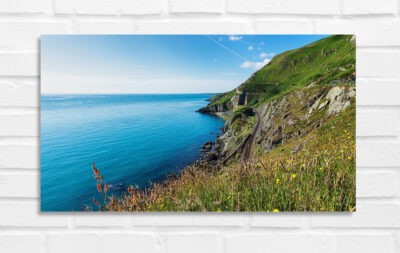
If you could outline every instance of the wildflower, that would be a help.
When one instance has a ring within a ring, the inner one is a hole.
[[[96,184],[96,189],[97,187],[98,192],[102,192],[102,185],[100,184]]]
[[[297,175],[293,173],[291,176],[292,179],[295,179]]]
[[[108,184],[104,184],[103,190],[104,188],[104,193],[108,193],[107,192],[109,188],[109,185]]]
[[[276,184],[279,184],[280,183],[280,179],[278,177],[276,180]]]
[[[319,170],[322,171],[323,171],[323,167],[320,167]]]
[[[272,209],[274,210],[272,211],[276,213],[279,212],[279,209],[275,208],[276,209]]]
[[[99,203],[94,197],[93,199],[93,203],[98,206],[99,204]]]

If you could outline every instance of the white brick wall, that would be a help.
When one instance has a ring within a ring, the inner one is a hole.
[[[285,1],[267,0],[201,0],[197,1],[179,0],[1,0],[0,5],[0,252],[6,252],[166,252],[400,252],[400,80],[400,0],[289,0]],[[50,33],[267,33],[356,33],[357,39],[357,212],[353,214],[251,214],[194,214],[158,213],[121,214],[39,213],[39,141],[38,136],[39,84],[38,35]]]

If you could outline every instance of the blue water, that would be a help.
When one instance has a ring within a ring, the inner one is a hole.
[[[203,94],[187,95],[47,95],[41,97],[41,211],[81,211],[85,204],[91,204],[93,197],[101,198],[97,192],[91,168],[92,161],[99,168],[106,182],[112,185],[112,193],[119,194],[132,184],[141,187],[146,187],[149,182],[155,182],[163,179],[167,174],[178,172],[186,166],[198,159],[199,151],[204,142],[215,139],[216,134],[224,124],[223,120],[217,117],[194,112],[207,104],[206,100],[210,95]]]

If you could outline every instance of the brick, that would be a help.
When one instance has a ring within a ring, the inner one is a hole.
[[[0,36],[3,40],[0,40],[0,47],[11,48],[17,48],[30,49],[39,50],[39,41],[40,35],[45,34],[66,34],[71,32],[72,27],[72,23],[65,21],[5,21],[0,23]]]
[[[345,19],[327,19],[317,18],[313,20],[315,24],[315,33],[322,34],[356,34],[356,40],[357,46],[400,46],[400,20],[395,18],[381,18],[367,19],[363,18]]]
[[[270,214],[262,213],[258,214],[256,213],[252,215],[252,219],[250,225],[252,227],[256,227],[277,228],[299,228],[303,226],[302,218],[297,215],[297,214],[288,213]]]
[[[97,212],[94,216],[93,213],[74,213],[73,216],[73,224],[77,227],[127,227],[131,225],[131,219],[130,214],[123,214],[123,213],[116,215],[117,214],[105,213],[97,214]]]
[[[196,1],[176,0],[170,0],[169,3],[169,9],[170,13],[222,13],[224,10],[224,1],[222,0],[200,0]]]
[[[3,253],[22,253],[29,252],[42,253],[46,252],[45,249],[45,237],[38,234],[28,234],[24,233],[12,234],[6,234],[0,233],[0,248]]]
[[[277,232],[273,234],[245,233],[230,235],[226,236],[225,243],[227,251],[233,253],[238,252],[248,252],[250,248],[252,253],[273,252],[279,252],[283,253],[288,252],[306,252],[310,253],[315,252],[317,253],[322,252],[333,252],[332,236],[321,234],[285,234]]]
[[[0,197],[16,197],[33,198],[37,198],[39,194],[39,177],[38,173],[33,173],[26,173],[12,174],[4,173],[0,174]]]
[[[357,166],[368,167],[395,167],[400,165],[400,143],[384,142],[365,142],[357,141]]]
[[[0,168],[11,168],[34,169],[39,169],[39,151],[37,145],[0,145]]]
[[[311,227],[316,228],[400,228],[400,216],[397,214],[400,213],[400,205],[396,204],[384,203],[357,203],[357,208],[356,212],[345,214],[347,213],[333,213],[321,214],[309,217]]]
[[[33,53],[12,53],[8,54],[2,53],[0,56],[0,76],[38,76],[39,72],[38,55]]]
[[[79,21],[78,23],[78,27],[79,33],[86,34],[131,34],[134,32],[135,28],[132,22],[130,21]]]
[[[176,226],[174,227],[181,226],[189,226],[193,224],[192,218],[186,215],[182,215],[171,213],[166,213],[162,215],[154,215],[146,214],[148,215],[143,214],[139,214],[132,217],[132,224],[134,227],[137,226]]]
[[[166,253],[183,253],[188,252],[195,253],[200,252],[198,253],[207,252],[223,252],[222,245],[217,234],[175,234],[166,236]]]
[[[281,14],[314,14],[318,15],[329,14],[339,14],[339,1],[335,0],[307,0],[303,1],[289,0],[282,2],[283,1],[265,0],[253,0],[250,5],[249,2],[245,0],[227,0],[227,11],[233,13],[250,13]]]
[[[370,80],[367,78],[360,78],[360,80],[357,80],[357,105],[385,105],[392,106],[390,105],[396,106],[400,105],[400,101],[397,96],[400,92],[400,80]]]
[[[122,4],[121,11],[122,14],[143,15],[151,15],[160,14],[164,12],[165,10],[165,5],[163,0],[154,0],[150,1],[146,0],[122,0]]]
[[[400,77],[400,73],[397,69],[397,64],[400,60],[400,50],[368,50],[357,50],[357,77]]]
[[[163,4],[162,0],[149,1],[143,0],[91,0],[83,2],[79,0],[64,1],[62,0],[55,0],[55,12],[61,14],[81,14],[102,15],[100,14],[109,15],[132,14],[140,15],[151,14],[160,14],[163,9]]]
[[[312,33],[313,31],[313,25],[311,21],[299,21],[297,20],[289,21],[285,19],[281,19],[283,20],[263,20],[265,21],[260,20],[255,22],[255,28],[257,33],[262,34],[290,34],[299,33],[303,34]]]
[[[39,103],[39,98],[38,100],[39,92],[39,85],[37,79],[25,80],[0,80],[0,106],[4,106],[4,107],[8,106],[19,107],[19,106],[26,107],[38,107]]]
[[[387,253],[396,252],[393,238],[388,234],[348,234],[344,235],[340,235],[336,237],[337,245],[337,252],[343,253],[366,252],[364,253],[372,252],[383,252]]]
[[[358,198],[369,197],[376,197],[380,198],[385,197],[393,197],[397,195],[398,189],[399,176],[395,173],[391,172],[357,172],[357,185],[356,189],[357,191],[356,195]]]
[[[138,234],[126,232],[126,233],[84,233],[67,233],[54,234],[54,233],[48,235],[48,242],[49,252],[67,253],[74,252],[94,252],[103,253],[116,252],[120,253],[129,252],[146,252],[151,253],[156,252],[160,252],[160,248],[159,243],[153,235],[149,234]]]
[[[0,201],[0,227],[40,227],[66,227],[68,224],[68,216],[64,215],[61,216],[56,214],[47,213],[44,215],[39,212],[39,204],[37,199],[35,202],[17,201]]]
[[[194,226],[215,227],[240,227],[248,225],[250,221],[250,217],[247,216],[231,214],[227,213],[223,215],[217,214],[213,214],[209,213],[211,214],[200,216],[199,216],[195,214],[191,214],[192,219],[193,223]]]
[[[80,14],[119,14],[120,10],[120,1],[110,0],[89,0],[84,2],[77,0],[64,1],[62,0],[55,0],[54,3],[55,13],[64,14],[75,14],[73,13]]]
[[[245,33],[249,33],[253,32],[253,26],[247,22],[235,21],[209,21],[211,20],[203,21],[186,21],[175,20],[171,21],[136,21],[136,32],[140,34],[176,34],[178,30],[180,34],[228,34]]]
[[[364,136],[362,137],[369,136],[397,136],[397,128],[398,114],[397,112],[381,110],[357,110],[356,124],[357,132],[357,137]]]
[[[132,225],[135,226],[169,227],[188,227],[193,226],[216,227],[238,227],[248,225],[250,218],[231,214],[226,214],[223,216],[216,214],[211,213],[205,216],[199,216],[193,213],[188,213],[184,215],[177,213],[163,213],[163,216],[147,215],[143,214],[135,215],[132,219]]]
[[[12,114],[0,115],[0,136],[39,136],[39,123],[38,118],[39,118],[37,113],[29,113],[24,114]]]
[[[44,13],[46,10],[46,0],[4,0],[0,1],[0,13]]]
[[[375,0],[355,0],[351,1],[342,1],[342,6],[343,14],[350,15],[364,14],[362,15],[370,14],[393,14],[396,12],[395,5],[395,1],[393,0],[381,0],[378,5]]]

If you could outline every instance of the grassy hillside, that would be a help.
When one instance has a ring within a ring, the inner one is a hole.
[[[130,188],[123,197],[109,196],[105,195],[103,204],[98,203],[99,210],[118,211],[263,211],[269,212],[294,211],[355,211],[355,205],[355,114],[355,103],[340,115],[329,118],[322,127],[311,130],[307,135],[299,139],[293,139],[267,152],[258,151],[252,164],[243,167],[238,161],[220,167],[210,166],[206,164],[190,166],[183,171],[178,178],[172,177],[145,190]],[[302,149],[293,154],[293,147],[301,143]]]
[[[344,82],[354,82],[355,78],[355,44],[352,40],[352,35],[335,35],[320,40],[300,48],[293,50],[287,51],[274,57],[268,64],[254,74],[242,84],[245,92],[252,93],[259,93],[248,104],[255,105],[283,94],[287,93],[296,88],[303,87],[313,83],[316,85],[332,85]],[[212,104],[223,104],[228,102],[236,92],[232,91],[219,96]]]
[[[178,175],[170,177],[145,189],[128,188],[127,192],[121,197],[108,195],[108,186],[104,183],[99,169],[93,167],[98,189],[102,196],[101,201],[94,200],[95,209],[111,211],[263,211],[271,212],[290,211],[354,211],[356,203],[355,194],[355,169],[356,165],[355,134],[355,45],[351,36],[339,35],[325,38],[298,49],[288,51],[276,56],[270,63],[255,73],[239,87],[241,94],[246,93],[246,104],[233,107],[231,98],[238,95],[236,90],[214,96],[208,106],[214,108],[203,112],[210,113],[219,113],[222,109],[227,119],[223,135],[216,140],[212,160],[202,160],[186,168]]]

